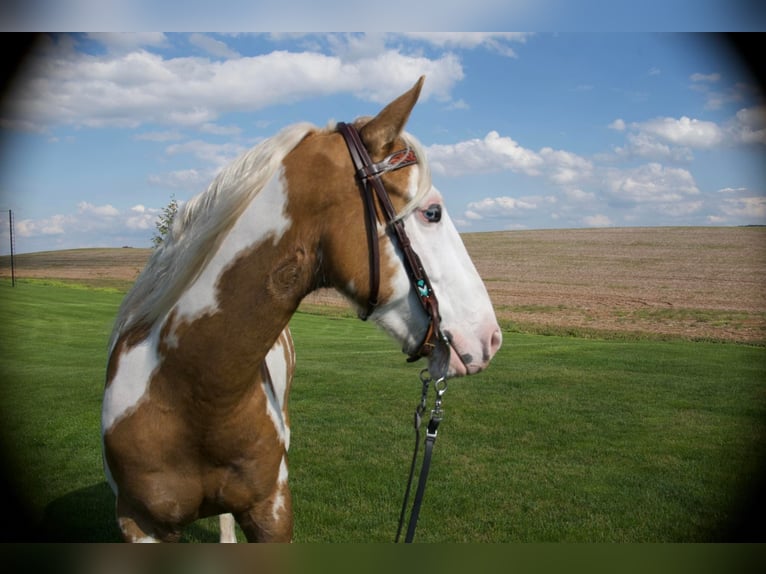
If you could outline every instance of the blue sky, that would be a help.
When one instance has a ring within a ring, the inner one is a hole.
[[[407,127],[426,147],[435,183],[460,231],[621,226],[766,224],[766,108],[761,90],[739,58],[714,37],[695,34],[655,33],[474,33],[162,34],[156,33],[47,36],[5,99],[0,118],[3,151],[0,169],[0,210],[14,210],[17,252],[96,246],[149,246],[158,212],[174,197],[183,202],[204,189],[219,169],[238,154],[294,122],[309,121],[318,125],[372,114],[426,73],[426,87]],[[8,253],[7,218],[0,213],[0,253]]]

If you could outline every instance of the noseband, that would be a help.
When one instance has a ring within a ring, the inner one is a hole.
[[[353,125],[341,122],[337,126],[339,132],[343,135],[356,170],[356,176],[360,184],[366,215],[366,225],[369,251],[370,291],[367,308],[360,316],[365,321],[377,306],[380,281],[380,260],[378,240],[378,219],[375,203],[375,196],[380,206],[386,226],[393,231],[393,237],[403,256],[404,265],[419,301],[429,319],[429,325],[425,337],[418,350],[409,356],[408,361],[414,361],[431,354],[438,344],[447,345],[446,359],[443,368],[445,374],[449,355],[447,339],[441,331],[438,301],[419,257],[414,250],[404,228],[403,220],[397,218],[389,196],[381,180],[382,174],[414,164],[418,161],[414,151],[409,148],[395,152],[377,163],[373,163],[362,141],[358,131]]]

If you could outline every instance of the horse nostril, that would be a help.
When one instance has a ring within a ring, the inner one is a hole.
[[[502,345],[502,332],[498,327],[492,334],[490,341],[489,350],[489,360],[493,357]]]

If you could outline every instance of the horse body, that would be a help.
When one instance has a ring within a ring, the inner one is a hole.
[[[287,402],[296,357],[287,324],[304,296],[318,287],[336,287],[359,309],[366,307],[370,289],[364,215],[354,171],[342,138],[333,129],[292,128],[246,155],[221,173],[208,191],[188,203],[178,217],[167,243],[155,253],[121,308],[111,342],[102,414],[105,471],[116,495],[118,523],[126,541],[178,540],[183,526],[203,516],[231,513],[251,541],[290,541],[292,534],[292,514],[286,467],[290,436]],[[384,175],[387,190],[427,268],[436,291],[441,295],[444,332],[450,342],[449,376],[471,374],[485,368],[502,339],[486,291],[447,215],[422,159],[418,164]],[[380,303],[370,317],[401,343],[406,354],[416,352],[429,323],[412,290],[397,249],[380,225]],[[420,149],[402,130],[420,90],[421,83],[389,105],[376,118],[358,123],[366,147],[377,161],[401,143]]]

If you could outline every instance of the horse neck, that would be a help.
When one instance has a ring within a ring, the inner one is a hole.
[[[304,296],[314,287],[316,264],[312,241],[300,227],[299,223],[285,215],[286,195],[281,178],[277,176],[256,196],[221,242],[216,252],[196,279],[181,296],[167,318],[160,347],[165,349],[166,360],[173,358],[194,366],[195,377],[214,381],[218,389],[223,385],[245,389],[255,380],[265,356],[289,321]]]

